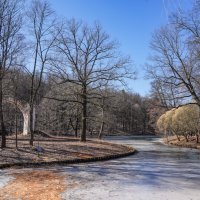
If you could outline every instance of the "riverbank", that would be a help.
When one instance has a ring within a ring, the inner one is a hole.
[[[18,147],[16,150],[15,143],[15,139],[10,136],[7,140],[7,148],[3,149],[0,149],[0,168],[3,168],[19,166],[25,167],[26,166],[36,166],[58,164],[66,164],[104,160],[126,156],[134,153],[136,149],[124,145],[116,144],[108,142],[96,140],[91,140],[91,139],[84,143],[80,142],[79,139],[68,137],[57,138],[37,137],[33,147],[30,148],[29,141],[26,137],[20,136],[18,140]]]
[[[130,146],[137,149],[138,153],[133,156],[102,162],[96,162],[84,164],[64,165],[56,165],[51,167],[31,168],[13,168],[4,170],[0,170],[0,200],[14,199],[31,200],[39,200],[47,198],[49,200],[75,200],[73,199],[81,200],[96,199],[123,200],[121,199],[130,200],[136,199],[147,200],[178,200],[176,199],[186,200],[190,199],[199,200],[200,193],[199,186],[200,175],[199,166],[200,159],[199,154],[199,150],[182,148],[172,148],[171,146],[163,145],[157,137],[135,137],[118,137],[106,138],[110,141]],[[29,183],[33,180],[33,185]],[[44,194],[41,198],[40,194]]]
[[[190,148],[199,149],[200,151],[200,143],[196,143],[196,139],[193,137],[188,138],[188,143],[183,136],[178,137],[181,139],[180,140],[180,142],[177,138],[177,137],[173,136],[169,136],[171,137],[168,137],[168,142],[167,139],[164,139],[164,142],[167,144],[173,145],[186,148]]]

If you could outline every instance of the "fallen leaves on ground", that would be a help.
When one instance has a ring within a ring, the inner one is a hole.
[[[24,173],[15,173],[11,175],[15,177],[14,178],[9,184],[0,190],[0,199],[3,200],[19,200],[17,199],[24,200],[60,200],[61,198],[61,193],[66,189],[66,185],[64,181],[64,178],[58,173],[54,171],[47,171],[39,170],[37,171],[28,171]]]
[[[54,140],[54,138],[40,138],[40,141],[35,141],[34,145],[36,145],[34,148],[29,146],[29,140],[20,136],[18,142],[18,148],[16,151],[15,144],[15,137],[7,137],[7,146],[4,150],[0,151],[0,164],[6,164],[29,163],[47,162],[56,161],[64,161],[76,159],[84,159],[88,158],[106,156],[128,152],[130,151],[129,147],[109,143],[102,141],[89,140],[83,143],[76,140],[71,141],[70,139],[60,139]],[[43,148],[45,152],[37,152],[33,149],[39,146]]]

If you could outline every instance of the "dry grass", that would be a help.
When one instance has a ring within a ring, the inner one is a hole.
[[[55,172],[51,171],[28,171],[22,174],[20,173],[15,173],[11,175],[14,176],[14,180],[13,180],[6,186],[4,188],[0,190],[0,199],[3,200],[55,200],[59,200],[61,199],[60,194],[65,191],[66,186],[63,177],[59,174]]]
[[[37,145],[41,146],[45,151],[41,153],[36,152],[29,144],[29,139],[21,137],[18,143],[18,150],[15,149],[15,142],[14,138],[7,138],[7,148],[0,150],[0,165],[3,164],[30,163],[45,162],[58,161],[89,158],[96,157],[106,156],[123,153],[128,151],[128,147],[123,146],[114,144],[102,143],[98,143],[93,140],[88,141],[84,143],[80,142],[76,139],[64,138],[60,139],[48,138],[38,138],[39,141],[35,141],[34,145],[37,146]]]
[[[168,143],[166,139],[165,138],[165,143],[182,147],[191,148],[200,149],[200,143],[196,143],[196,141],[195,137],[191,137],[187,138],[189,139],[188,143],[183,136],[180,136],[180,141],[176,138],[178,137],[173,136],[169,136],[171,137],[168,137]]]

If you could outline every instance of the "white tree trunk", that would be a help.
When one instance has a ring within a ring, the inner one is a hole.
[[[24,108],[22,109],[24,110],[21,110],[23,115],[24,121],[23,131],[23,135],[28,135],[30,132],[30,108],[29,104],[26,104]]]

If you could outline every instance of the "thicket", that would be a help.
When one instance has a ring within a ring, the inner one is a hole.
[[[189,105],[182,106],[178,108],[174,108],[166,112],[162,115],[159,118],[157,122],[157,126],[160,132],[164,134],[168,140],[168,136],[172,136],[172,135],[176,136],[179,141],[180,141],[180,136],[183,136],[188,143],[189,136],[190,137],[194,137],[196,138],[196,142],[199,143],[199,139],[200,133],[199,134],[200,124],[200,110],[198,105],[193,104],[189,104]]]

